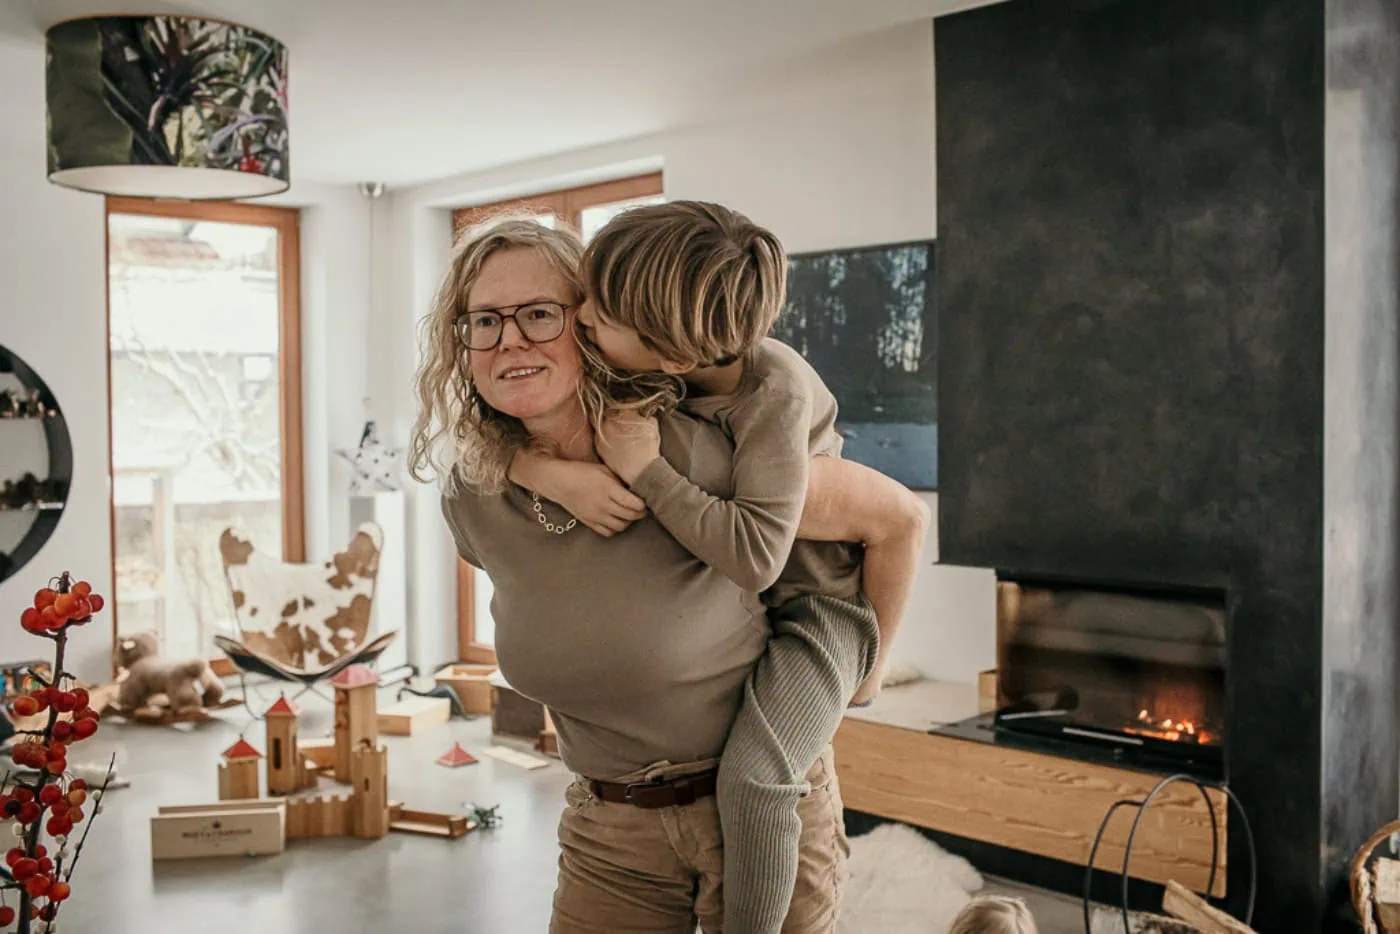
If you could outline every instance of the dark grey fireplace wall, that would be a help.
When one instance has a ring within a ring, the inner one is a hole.
[[[1396,423],[1395,23],[1385,0],[1013,0],[936,21],[940,347],[940,549],[944,562],[1108,581],[1227,585],[1231,615],[1227,737],[1230,780],[1253,816],[1261,852],[1260,931],[1319,930],[1349,848],[1397,809],[1396,615]],[[1231,833],[1232,887],[1242,889],[1243,839]]]

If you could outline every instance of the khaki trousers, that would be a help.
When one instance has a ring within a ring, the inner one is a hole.
[[[559,824],[560,855],[558,884],[554,899],[551,934],[694,934],[697,926],[706,934],[720,934],[723,917],[722,888],[724,857],[716,799],[711,796],[684,807],[649,810],[597,800],[579,780],[566,791],[566,807]],[[834,933],[849,849],[842,821],[842,802],[829,748],[807,776],[812,791],[800,800],[797,810],[802,826],[796,887],[782,934],[830,934]],[[623,780],[656,780],[704,770],[713,762],[657,767]]]

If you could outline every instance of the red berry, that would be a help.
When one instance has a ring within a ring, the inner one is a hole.
[[[16,715],[22,717],[28,717],[38,713],[38,705],[34,698],[27,696],[21,696],[13,702],[13,709]]]
[[[85,581],[79,581],[71,587],[71,592],[78,597],[86,597],[92,592],[92,588],[89,582]]]
[[[77,688],[72,692],[75,698],[75,710],[85,709],[89,705],[90,696],[87,690],[82,688]]]
[[[74,737],[78,740],[85,739],[93,735],[97,731],[98,725],[96,719],[83,719],[75,722],[73,726],[73,731]]]
[[[63,742],[55,740],[49,746],[47,750],[46,757],[49,761],[66,758],[66,747]]]
[[[49,835],[55,837],[66,835],[72,830],[73,823],[67,816],[50,816],[45,828]]]
[[[66,759],[59,759],[57,760],[50,760],[46,765],[46,769],[49,774],[56,776],[62,775],[66,770]]]
[[[14,863],[11,869],[13,877],[17,881],[23,882],[35,875],[38,871],[38,864],[37,860],[27,857],[22,857]]]
[[[20,620],[22,628],[29,632],[34,633],[43,631],[43,619],[41,611],[33,607],[25,609],[22,613]]]
[[[50,685],[44,689],[44,695],[46,700],[50,706],[55,706],[59,698],[63,692],[56,686]]]
[[[60,881],[54,883],[51,887],[48,894],[52,902],[60,902],[68,898],[71,893],[71,888],[69,884],[65,882]]]
[[[65,621],[56,611],[53,606],[49,606],[40,611],[41,625],[44,630],[54,630],[62,627]]]
[[[74,791],[85,790],[89,787],[86,781],[80,778],[76,778],[69,783],[68,787],[70,792]]]
[[[52,731],[54,738],[63,741],[67,741],[71,739],[75,729],[70,721],[59,721],[54,724]]]
[[[67,801],[74,806],[80,806],[86,802],[88,795],[86,789],[76,788],[70,788],[67,797]]]
[[[95,614],[103,609],[104,605],[104,600],[99,594],[92,594],[87,598],[90,606],[91,612]]]
[[[51,900],[50,904],[44,906],[40,913],[40,918],[46,921],[53,921],[56,917],[58,908],[57,904],[52,901],[52,894],[53,886],[58,883],[53,883],[49,889],[48,895]]]
[[[101,718],[98,712],[89,707],[84,707],[74,712],[72,720],[76,721],[83,720],[91,720],[95,721]]]
[[[72,612],[72,620],[79,623],[84,622],[90,618],[92,614],[92,610],[88,599],[84,597],[77,597]]]
[[[36,592],[34,600],[34,606],[41,610],[53,604],[57,597],[57,592],[49,588],[43,588]]]
[[[76,698],[73,693],[64,691],[60,693],[58,698],[54,706],[61,712],[71,712],[77,708]]]
[[[20,847],[15,847],[7,851],[5,858],[6,865],[12,868],[18,860],[25,857],[25,853]]]
[[[18,801],[22,804],[34,800],[34,793],[29,787],[21,786],[15,789],[12,793],[12,798]]]
[[[66,799],[60,799],[51,806],[50,810],[52,814],[59,816],[67,816],[73,806],[71,802]]]
[[[83,810],[79,807],[76,806],[71,808],[67,816],[68,820],[75,824],[80,823],[85,817]]]
[[[0,927],[4,927],[10,925],[15,919],[16,915],[15,908],[8,906],[0,906]]]
[[[26,884],[26,889],[32,897],[40,897],[47,893],[52,884],[52,880],[49,876],[36,874],[30,877]]]
[[[77,598],[71,593],[61,593],[57,595],[52,607],[58,615],[66,620],[72,617]]]
[[[20,823],[27,825],[33,823],[39,819],[43,811],[38,804],[32,801],[23,803],[17,816]]]
[[[35,848],[34,856],[37,858],[41,858],[47,856],[47,848],[42,844],[38,844]]]
[[[45,856],[38,859],[38,868],[40,873],[47,874],[51,873],[54,867],[52,859],[46,856]]]
[[[56,784],[47,784],[41,788],[38,799],[41,804],[45,806],[51,806],[63,797],[62,789]]]
[[[38,690],[29,695],[36,703],[38,711],[42,711],[48,708],[48,702],[46,694],[44,690]]]

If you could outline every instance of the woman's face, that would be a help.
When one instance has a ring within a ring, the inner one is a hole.
[[[490,309],[501,309],[507,316],[519,306],[535,302],[554,302],[566,307],[566,322],[559,338],[536,344],[525,338],[516,319],[507,317],[502,324],[500,343],[490,350],[468,350],[472,377],[477,391],[493,409],[528,422],[560,414],[577,403],[576,389],[583,369],[574,331],[576,295],[569,281],[552,266],[543,252],[528,248],[512,248],[495,252],[484,261],[468,297],[468,313]]]

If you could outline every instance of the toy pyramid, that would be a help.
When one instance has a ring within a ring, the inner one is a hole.
[[[448,767],[458,767],[475,763],[479,761],[467,751],[458,743],[454,743],[453,747],[436,759],[437,764]]]

